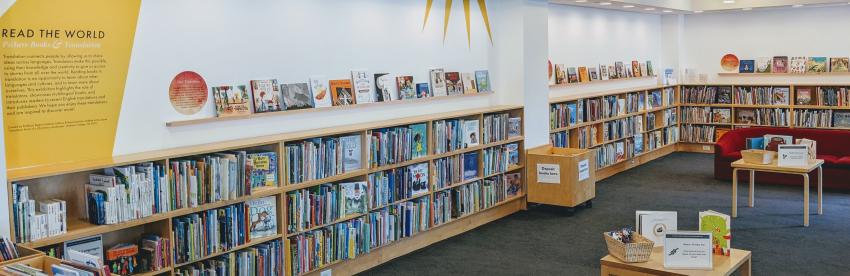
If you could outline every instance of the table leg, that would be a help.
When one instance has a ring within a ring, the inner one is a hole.
[[[736,167],[733,171],[732,193],[732,216],[733,218],[737,217],[737,188],[738,170]]]
[[[809,178],[808,174],[803,174],[804,184],[804,226],[807,227],[809,226]]]
[[[748,276],[752,275],[751,270],[752,270],[751,259],[752,258],[747,258],[747,260],[739,267],[738,271],[740,276]]]
[[[750,170],[749,179],[749,207],[754,207],[754,186],[755,180],[754,182],[755,176],[755,172],[754,170]]]
[[[818,169],[818,214],[821,215],[823,214],[823,208],[822,204],[823,198],[822,191],[823,185],[822,166],[819,166]]]

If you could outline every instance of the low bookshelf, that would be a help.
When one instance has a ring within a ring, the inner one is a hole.
[[[676,86],[651,86],[638,88],[603,92],[578,96],[569,96],[550,99],[550,140],[554,146],[590,149],[597,150],[597,179],[602,179],[628,168],[639,165],[664,155],[658,153],[671,152],[678,140],[678,111]]]
[[[728,131],[736,128],[763,127],[808,128],[850,130],[850,84],[685,84],[670,86],[655,86],[600,92],[577,96],[550,98],[550,141],[554,146],[593,149],[599,151],[597,163],[597,178],[602,179],[667,154],[677,151],[713,153],[714,143]],[[603,157],[611,155],[613,149],[614,162]],[[637,146],[642,141],[643,148]]]
[[[77,162],[9,170],[10,210],[14,209],[21,190],[37,204],[55,199],[64,201],[65,232],[32,239],[24,232],[20,245],[47,251],[75,239],[101,235],[104,251],[117,244],[137,242],[154,235],[167,241],[170,255],[156,270],[134,273],[138,275],[175,275],[214,261],[243,254],[266,254],[277,251],[281,266],[270,268],[283,275],[312,275],[331,269],[336,274],[355,274],[413,251],[503,217],[525,208],[523,109],[519,106],[497,106],[483,108],[244,139]],[[147,193],[142,192],[137,202],[151,202],[140,215],[118,216],[117,221],[93,221],[91,209],[100,210],[100,202],[91,200],[92,182],[102,181],[102,175],[122,175],[129,166],[142,173],[131,182],[142,187],[150,183],[162,198],[145,201]],[[315,258],[314,246],[326,247],[321,237],[344,237],[348,250],[327,254],[327,258]],[[230,167],[254,169],[249,173],[222,176]],[[219,236],[200,234],[199,229],[213,233],[227,233]],[[355,194],[366,198],[360,201],[345,194]],[[13,227],[13,237],[17,237],[22,228]],[[254,170],[263,170],[257,180]],[[473,140],[462,139],[472,132]],[[263,220],[256,210],[266,212]],[[187,244],[186,240],[196,240],[198,244]],[[15,226],[15,216],[9,222]]]

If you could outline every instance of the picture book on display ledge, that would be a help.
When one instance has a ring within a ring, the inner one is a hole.
[[[739,73],[754,73],[755,71],[755,60],[741,60],[739,64]]]
[[[352,88],[351,79],[343,79],[341,80],[330,80],[329,83],[332,95],[333,106],[341,106],[352,105],[356,104],[355,97]]]
[[[433,96],[438,97],[443,96],[447,96],[447,89],[446,78],[445,74],[444,69],[440,68],[434,68],[436,69],[431,69],[429,73],[430,77],[430,82],[432,90]]]
[[[456,72],[446,72],[445,75],[446,87],[447,91],[447,95],[451,96],[460,95],[464,94],[463,85],[461,78],[460,73]]]
[[[255,239],[277,235],[277,211],[276,198],[272,196],[268,197],[250,200],[247,203],[250,218],[249,233],[251,239]]]
[[[333,106],[332,97],[328,87],[328,79],[324,76],[316,75],[309,78],[311,95],[313,99],[314,105],[316,108],[329,107]]]
[[[314,107],[313,97],[310,92],[308,83],[294,83],[290,84],[283,84],[282,87],[284,101],[287,110],[305,109]]]
[[[374,102],[373,98],[374,94],[373,87],[372,78],[368,72],[364,70],[356,70],[351,72],[352,83],[356,100],[356,102],[361,104]]]
[[[398,100],[398,92],[396,80],[396,77],[390,74],[386,73],[378,73],[374,75],[377,101],[385,102]]]
[[[250,101],[250,97],[247,90],[247,86],[242,85],[236,86],[218,86],[212,88],[216,109],[216,116],[221,117],[247,115],[251,114]]]
[[[415,99],[417,98],[416,94],[415,85],[413,82],[413,76],[397,76],[397,82],[399,97],[399,99],[404,100]]]
[[[480,71],[475,71],[475,79],[477,83],[477,87],[478,93],[486,93],[493,92],[491,86],[489,74],[489,71],[485,70],[478,70]]]
[[[464,94],[473,94],[478,93],[476,81],[474,76],[473,73],[462,73],[461,76],[464,92]]]
[[[270,79],[268,80],[250,80],[250,86],[254,101],[254,112],[257,113],[280,111],[284,109],[281,97],[282,95],[276,79]]]

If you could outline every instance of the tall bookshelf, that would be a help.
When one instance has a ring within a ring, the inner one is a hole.
[[[631,117],[641,117],[643,121],[642,129],[643,151],[639,153],[623,144],[624,157],[611,163],[598,163],[597,178],[602,179],[667,154],[677,151],[713,153],[713,145],[723,130],[752,127],[812,128],[850,130],[850,127],[834,125],[836,114],[850,122],[850,84],[686,84],[669,86],[653,86],[593,93],[584,95],[550,98],[550,142],[555,146],[592,149],[604,153],[609,150],[603,146],[624,141],[634,141],[639,134],[628,133],[619,139],[611,140],[593,136],[593,132],[605,134],[605,123]],[[662,91],[662,105],[657,107],[647,106],[638,110],[627,110],[613,114],[605,114],[587,121],[576,120],[572,122],[567,114],[572,113],[564,106],[597,101],[602,102],[606,99],[629,100],[630,95],[638,94],[645,97],[644,102],[648,102],[655,91]],[[796,100],[799,93],[810,94],[811,104],[799,104]],[[658,131],[662,131],[661,147],[654,147],[650,140],[656,139]],[[728,100],[719,100],[717,95],[724,91],[728,92]],[[776,98],[774,91],[785,96]],[[655,117],[655,125],[651,124],[651,117]]]
[[[423,231],[374,247],[370,246],[357,256],[329,261],[298,274],[313,275],[332,268],[335,274],[354,274],[436,242],[472,229],[525,208],[524,136],[505,137],[476,145],[439,153],[435,152],[434,127],[436,121],[455,119],[478,120],[479,134],[483,134],[485,115],[500,114],[522,118],[524,109],[518,106],[498,106],[494,107],[396,119],[384,121],[244,139],[77,162],[8,170],[9,189],[14,184],[29,186],[31,196],[37,201],[55,198],[67,201],[67,233],[20,244],[32,248],[41,248],[92,235],[103,235],[104,250],[117,243],[136,243],[143,233],[152,233],[170,239],[173,249],[175,243],[174,224],[181,217],[268,197],[275,198],[277,234],[263,238],[251,240],[224,250],[179,262],[172,256],[171,265],[158,271],[148,272],[141,275],[172,275],[180,268],[271,241],[279,241],[285,245],[285,275],[292,275],[291,242],[311,231],[328,228],[357,219],[368,219],[371,213],[393,206],[414,201],[427,203],[433,209],[436,194],[456,189],[472,190],[476,186],[480,195],[485,186],[493,189],[497,180],[505,181],[508,176],[519,176],[520,189],[516,196],[508,198],[492,198],[462,215],[450,219],[438,225],[434,225],[434,212],[428,210]],[[182,208],[112,225],[94,225],[86,220],[85,186],[91,173],[100,173],[106,168],[153,162],[171,170],[170,161],[204,155],[237,150],[275,152],[278,157],[278,186],[253,189],[249,195]],[[386,206],[370,206],[367,213],[348,216],[294,231],[289,230],[288,194],[334,183],[364,181],[371,185],[370,174],[407,167],[416,164],[426,164],[429,175],[427,192],[411,197],[397,199]],[[361,167],[322,178],[294,183],[289,177],[287,145],[308,139],[357,135],[361,142]],[[427,126],[427,155],[417,158],[380,166],[370,166],[370,139],[373,131],[384,128],[414,125],[423,124]],[[477,153],[479,167],[475,176],[435,189],[435,161],[442,158],[471,153]],[[515,145],[519,157],[517,165],[503,166],[485,175],[484,152],[502,151],[506,145]]]

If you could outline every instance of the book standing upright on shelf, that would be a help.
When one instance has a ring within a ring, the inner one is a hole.
[[[395,101],[399,99],[398,96],[398,92],[396,80],[396,77],[390,74],[386,73],[378,73],[374,75],[375,80],[376,92],[379,95],[378,100],[384,102]],[[437,94],[436,95],[437,91],[435,91],[435,96],[441,96]]]
[[[313,101],[313,97],[310,92],[308,83],[294,83],[290,84],[283,84],[282,87],[284,103],[286,104],[286,110],[305,109],[314,108],[315,106]]]
[[[451,96],[460,95],[464,94],[463,86],[461,78],[460,73],[456,72],[445,72],[447,95]]]
[[[254,112],[256,113],[280,111],[284,109],[282,105],[282,95],[276,79],[271,79],[267,80],[250,80],[251,89],[254,101]]]
[[[433,96],[437,97],[444,96],[448,96],[447,89],[446,78],[444,69],[440,68],[436,68],[434,69],[430,69],[429,73],[430,77],[430,82],[433,92]]]
[[[246,202],[246,206],[249,211],[250,224],[248,228],[249,230],[249,235],[251,239],[258,239],[275,235],[277,234],[277,220],[278,222],[276,197],[266,197],[264,198],[254,199]]]
[[[212,92],[214,99],[216,110],[216,116],[221,117],[247,115],[251,114],[250,99],[246,86],[242,85],[236,86],[222,86],[212,87]]]
[[[465,120],[463,123],[463,137],[464,147],[470,147],[479,145],[479,138],[480,140],[479,131],[479,120]]]
[[[325,76],[319,75],[314,75],[309,78],[310,90],[313,100],[315,108],[329,107],[333,106],[333,103],[331,93],[328,87],[328,80]]]
[[[401,100],[405,100],[416,99],[417,97],[415,85],[413,82],[413,76],[399,76],[395,79],[397,79],[398,93],[399,94],[398,98]]]
[[[699,230],[702,232],[708,232],[712,234],[712,252],[717,255],[730,256],[731,252],[731,241],[732,237],[731,232],[731,219],[729,215],[724,214],[711,210],[699,212]]]
[[[487,93],[492,92],[492,89],[490,81],[489,72],[488,70],[479,70],[474,72],[477,85],[477,91],[480,93]]]
[[[330,80],[329,84],[332,94],[333,106],[343,106],[352,105],[356,104],[355,96],[352,89],[351,79],[342,79],[340,80]]]
[[[473,73],[462,73],[461,76],[464,92],[464,94],[473,94],[478,93],[476,81],[474,76]]]
[[[369,73],[365,70],[355,70],[351,72],[351,76],[356,102],[360,104],[367,103],[376,102],[374,99],[373,83],[372,82],[373,80]]]

